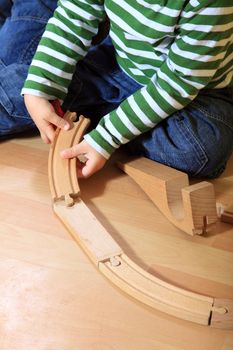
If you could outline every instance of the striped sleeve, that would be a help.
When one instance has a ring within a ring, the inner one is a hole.
[[[70,1],[60,0],[52,18],[49,20],[29,69],[28,75],[21,94],[29,94],[43,97],[49,99],[57,99],[64,100],[67,93],[68,86],[71,80],[77,62],[85,56],[91,44],[92,37],[97,33],[99,24],[103,19],[105,15],[103,4],[105,2],[100,0],[95,1],[91,0],[80,0]]]
[[[166,58],[146,85],[121,103],[119,107],[101,119],[100,123],[95,129],[85,136],[86,141],[105,157],[109,158],[116,148],[157,125],[161,121],[189,104],[197,95],[200,90],[206,87],[215,87],[227,72],[226,62],[232,72],[232,46],[233,20],[233,8],[227,0],[203,1],[191,0],[181,13],[176,32],[176,37],[169,48]]]

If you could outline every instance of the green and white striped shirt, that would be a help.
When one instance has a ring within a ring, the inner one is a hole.
[[[75,68],[76,62],[85,56],[91,44],[92,37],[97,33],[99,23],[104,20],[107,14],[110,20],[110,33],[116,52],[118,62],[121,68],[138,83],[142,84],[142,88],[122,102],[119,107],[102,118],[97,127],[85,136],[86,141],[106,158],[110,156],[116,148],[152,128],[162,120],[189,104],[197,95],[201,88],[223,88],[227,86],[233,86],[233,0],[105,0],[78,0],[70,1],[60,0],[54,15],[49,21],[31,65],[22,93],[40,96],[50,99],[64,99]]]

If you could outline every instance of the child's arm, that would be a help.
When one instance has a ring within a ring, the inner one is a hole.
[[[152,128],[165,118],[188,105],[197,95],[202,88],[207,87],[223,86],[229,64],[227,56],[231,57],[229,48],[232,32],[232,7],[227,0],[199,1],[187,2],[187,7],[180,12],[180,22],[176,29],[176,36],[163,63],[147,84],[140,90],[125,100],[118,108],[102,118],[97,128],[85,136],[85,142],[82,151],[90,154],[90,163],[93,158],[93,165],[96,161],[93,152],[89,152],[88,144],[107,160],[116,148]],[[135,11],[128,1],[127,8],[121,8],[122,19],[130,26],[130,19]],[[122,52],[128,48],[122,37],[118,39],[113,27],[111,34],[113,39],[117,39],[117,44]],[[134,48],[132,58],[135,54],[135,64],[143,62],[137,62],[137,49],[144,41],[140,39],[143,32],[140,32],[138,41]],[[78,156],[80,151],[79,147],[68,157]],[[145,51],[145,62],[140,66],[149,66]],[[154,23],[153,30],[159,28],[160,23]],[[88,4],[86,0],[80,0],[75,3]],[[105,6],[111,7],[114,2],[108,1]],[[140,46],[139,53],[144,52],[144,47]],[[91,172],[99,166],[93,166]],[[119,0],[118,7],[123,4]],[[68,0],[60,3],[70,3]],[[215,80],[209,85],[214,76]],[[52,90],[48,84],[47,89]],[[182,6],[177,3],[177,8]],[[138,19],[141,16],[139,12]]]
[[[145,86],[122,102],[118,108],[102,118],[97,127],[84,137],[86,142],[82,146],[82,151],[88,151],[88,144],[107,159],[120,145],[130,141],[137,136],[156,126],[161,121],[186,106],[196,97],[200,90],[207,86],[210,88],[223,87],[232,79],[232,38],[232,21],[233,9],[228,0],[204,0],[200,1],[188,1],[185,6],[178,2],[173,1],[174,8],[179,9],[178,14],[179,19],[176,25],[175,37],[163,62]],[[143,33],[143,23],[137,23],[141,30],[138,34],[138,39],[134,47],[132,42],[128,47],[122,36],[118,36],[114,31],[114,23],[111,27],[111,37],[126,58],[129,52],[142,76],[144,67],[149,68],[153,64],[152,60],[153,54],[152,50],[148,50],[148,58],[146,49],[149,43],[144,44],[140,36],[148,34],[148,41],[153,37],[153,30],[161,30],[170,24],[168,15],[163,24],[150,21],[150,31],[146,25]],[[121,8],[121,19],[129,26],[133,13],[135,20],[140,17],[143,11],[137,13],[129,1],[123,5],[119,0],[118,4]],[[81,149],[77,147],[70,157],[77,156]],[[106,6],[111,6],[112,2],[106,2]],[[142,52],[144,52],[144,61],[142,61]],[[97,162],[93,156],[93,164]],[[126,59],[123,66],[127,67]],[[114,18],[109,18],[114,22]],[[165,12],[169,11],[168,7]],[[95,165],[91,170],[95,169]]]
[[[25,104],[32,118],[39,129],[42,137],[45,142],[51,142],[54,135],[54,126],[65,127],[64,121],[56,114],[53,108],[48,101],[56,99],[64,100],[77,62],[85,56],[91,44],[92,38],[97,34],[99,23],[105,19],[105,13],[103,4],[104,0],[76,0],[70,1],[60,0],[52,18],[49,20],[30,67],[27,79],[22,90],[22,94],[25,95]]]
[[[176,30],[176,35],[163,62],[160,67],[147,84],[120,104],[118,108],[102,118],[97,127],[84,137],[87,143],[93,147],[107,159],[120,145],[128,142],[137,136],[153,128],[164,119],[184,108],[197,96],[201,89],[206,88],[225,87],[232,80],[232,21],[233,9],[231,4],[226,0],[200,1],[187,2],[186,6],[181,13]],[[111,37],[116,40],[118,46],[122,45],[119,50],[131,53],[127,47],[127,42],[123,42],[123,38],[117,38],[112,27]],[[138,48],[144,49],[139,40],[131,50],[135,56]],[[122,17],[126,22],[130,12],[125,12],[125,18],[122,10]],[[147,59],[145,51],[144,67],[152,61]],[[135,62],[141,68],[140,61],[135,58]],[[148,54],[152,53],[148,49]],[[154,28],[156,29],[156,22]]]

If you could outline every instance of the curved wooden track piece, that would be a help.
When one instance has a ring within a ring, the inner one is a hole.
[[[156,162],[153,162],[145,158],[138,158],[125,163],[119,162],[118,166],[132,178],[144,191],[153,202],[167,218],[170,221],[178,228],[191,235],[204,233],[210,230],[217,220],[217,216],[216,203],[213,184],[206,182],[202,182],[189,186],[189,182],[187,174]]]
[[[59,154],[62,147],[72,146],[75,141],[80,139],[85,128],[79,125],[86,125],[86,121],[81,118],[78,123],[73,124],[73,131],[65,132],[61,130],[57,132],[55,143],[51,148],[49,157],[50,181],[51,192],[54,200],[54,211],[67,228],[74,238],[82,247],[99,270],[112,282],[125,292],[143,303],[161,311],[177,317],[204,325],[233,329],[232,306],[232,300],[223,300],[205,296],[182,289],[161,280],[143,270],[129,258],[88,208],[78,195],[79,191],[78,181],[74,183],[75,163],[69,164],[64,164]],[[70,206],[70,200],[67,200],[67,195],[71,198],[73,206]]]
[[[80,115],[79,122],[73,123],[76,118],[76,113],[67,112],[64,117],[70,124],[70,129],[66,131],[59,129],[56,130],[55,139],[51,147],[49,155],[49,165],[48,170],[51,194],[54,201],[65,199],[66,205],[70,206],[74,204],[74,198],[78,196],[80,191],[78,182],[77,178],[76,167],[76,159],[62,160],[60,156],[60,151],[73,145],[79,143],[85,131],[89,124],[89,120]]]

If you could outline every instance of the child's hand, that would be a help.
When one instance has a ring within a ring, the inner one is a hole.
[[[78,167],[77,168],[77,173],[78,177],[85,178],[86,178],[90,176],[99,170],[105,165],[106,161],[106,159],[98,152],[92,147],[84,140],[82,142],[70,148],[66,149],[61,152],[61,156],[63,159],[74,158],[83,155],[87,161],[84,163],[80,161],[77,162]]]
[[[27,109],[31,117],[35,123],[40,132],[42,140],[46,143],[50,143],[53,141],[55,133],[55,126],[63,129],[68,130],[70,126],[68,122],[63,119],[56,114],[54,109],[50,102],[44,98],[36,96],[30,95],[25,95],[24,98]]]

